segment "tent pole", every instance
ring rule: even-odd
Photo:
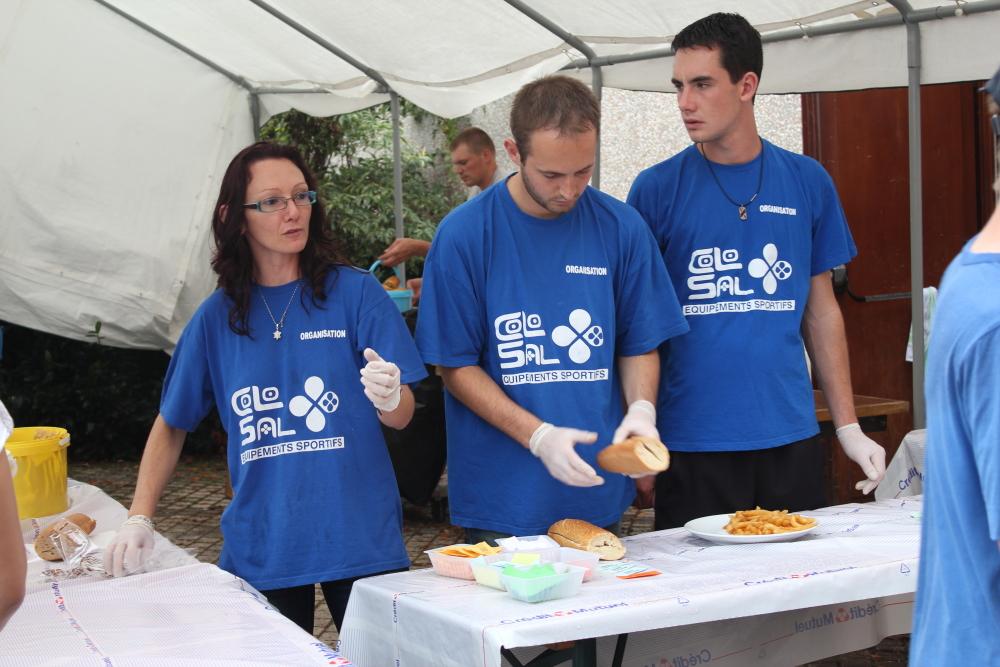
[[[922,160],[920,79],[922,58],[920,29],[908,0],[888,0],[902,16],[907,28],[908,94],[909,205],[910,213],[911,312],[912,330],[912,382],[913,386],[912,405],[913,427],[917,429],[925,427],[924,379],[925,359],[924,343],[923,258]]]
[[[602,69],[598,66],[592,67],[592,88],[598,102],[599,110],[602,106],[603,84]],[[595,162],[592,178],[592,184],[594,188],[600,190],[601,162],[601,135],[600,128],[598,128]]]
[[[403,216],[401,149],[400,128],[400,104],[398,94],[390,90],[390,104],[392,117],[393,135],[392,141],[393,151],[393,179],[395,226],[395,235],[397,239],[404,237]],[[401,263],[400,268],[401,287],[405,287],[405,263]]]
[[[561,69],[585,69],[596,65],[605,66],[665,58],[674,56],[673,48],[662,47],[654,49],[631,53],[575,59]],[[853,22],[840,22],[828,25],[812,26],[805,28],[809,37],[832,35],[896,26],[905,21],[901,17],[890,15]],[[961,20],[954,15],[955,7],[940,6],[919,10],[902,11],[895,0],[888,0],[901,14],[906,16],[905,23],[918,23],[935,20]],[[762,35],[762,41],[765,45],[779,42],[803,39],[803,28],[796,27]],[[1000,11],[1000,0],[979,0],[961,6],[966,16],[987,12]]]
[[[250,111],[253,129],[253,134],[255,142],[260,141],[261,135],[260,106],[260,99],[258,94],[252,91],[249,96],[249,101]]]
[[[910,223],[911,298],[911,314],[913,334],[912,354],[913,408],[912,412],[914,428],[925,428],[924,386],[925,352],[924,348],[923,251],[922,164],[920,80],[921,76],[921,42],[919,25],[907,23],[908,68],[909,72],[908,97]]]

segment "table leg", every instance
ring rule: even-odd
[[[572,663],[572,667],[596,667],[596,637],[589,639],[577,640],[573,648]]]

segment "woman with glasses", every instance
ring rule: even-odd
[[[281,612],[311,633],[313,629],[314,585],[320,582],[334,622],[340,627],[353,581],[360,577],[408,568],[409,562],[402,538],[401,508],[395,478],[379,424],[399,429],[410,421],[415,406],[408,384],[427,374],[401,316],[379,283],[370,275],[351,267],[340,251],[316,194],[316,182],[296,149],[261,141],[239,152],[226,170],[212,222],[216,250],[211,265],[219,277],[217,290],[203,302],[181,335],[165,378],[160,408],[145,447],[129,517],[105,553],[106,570],[117,577],[140,569],[154,547],[152,515],[176,464],[186,436],[215,405],[228,436],[228,466],[234,495],[220,522],[224,543],[218,566],[249,581]]]

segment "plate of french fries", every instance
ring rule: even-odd
[[[730,514],[721,514],[694,519],[685,524],[685,528],[698,537],[718,543],[750,543],[791,541],[802,537],[815,529],[818,525],[816,518],[790,513],[786,510],[766,510],[759,507],[751,510],[743,510]]]

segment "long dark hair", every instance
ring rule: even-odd
[[[231,161],[222,180],[219,196],[213,213],[212,224],[215,248],[211,263],[219,278],[217,283],[232,303],[229,313],[229,326],[238,335],[250,335],[248,320],[254,265],[251,249],[244,233],[246,193],[251,176],[250,169],[254,163],[267,159],[284,159],[290,161],[301,171],[310,190],[316,190],[317,183],[299,151],[295,147],[266,142],[257,142],[240,151]],[[310,292],[314,304],[320,306],[327,298],[325,286],[326,277],[333,266],[349,264],[327,221],[322,203],[319,199],[311,207],[307,242],[299,257],[299,267],[306,286],[301,296],[304,300],[306,291]]]

